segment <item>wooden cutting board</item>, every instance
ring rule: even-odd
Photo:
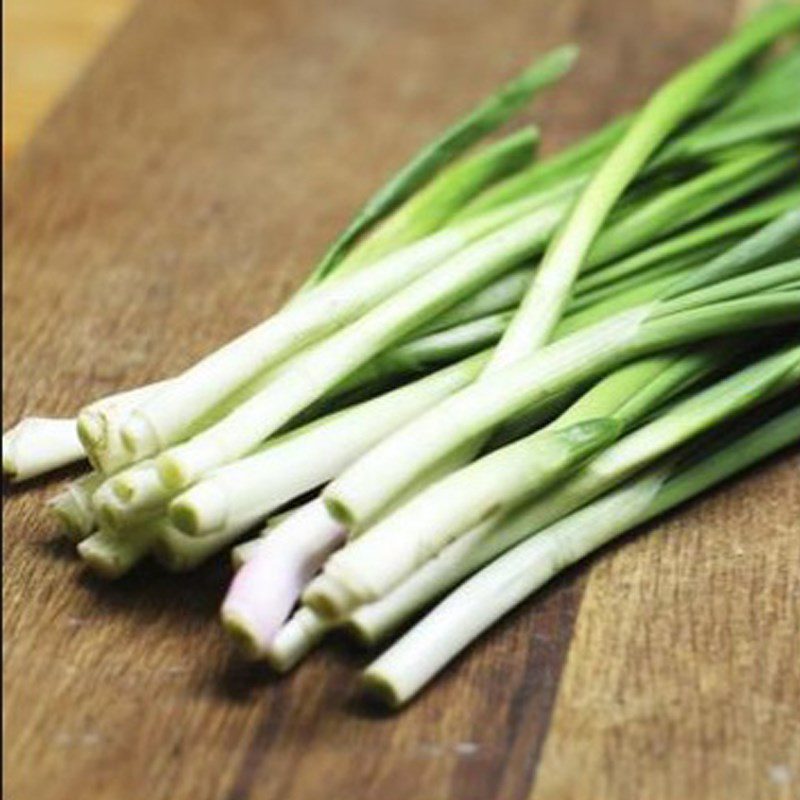
[[[407,710],[393,715],[360,702],[353,678],[368,658],[337,640],[282,681],[233,657],[214,616],[230,572],[224,559],[188,576],[173,577],[148,568],[112,586],[86,575],[41,508],[57,480],[5,491],[5,581],[6,800],[205,800],[349,800],[640,799],[788,798],[800,796],[800,461],[796,453],[779,458],[593,558],[527,603],[470,649]],[[556,148],[644,98],[659,81],[724,35],[735,14],[733,2],[684,0],[267,0],[146,0],[10,169],[6,181],[5,426],[25,413],[70,414],[90,398],[176,372],[278,306],[366,194],[422,142],[538,52],[568,39],[583,46],[581,66],[536,108],[549,148]]]

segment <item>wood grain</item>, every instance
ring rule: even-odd
[[[110,33],[130,11],[134,0],[7,0],[3,5],[4,31],[4,97],[3,156],[5,160],[17,152],[68,87],[73,84],[86,65],[108,39]]]
[[[362,198],[402,159],[489,88],[548,46],[573,38],[585,48],[581,67],[539,106],[552,148],[642,99],[657,82],[723,34],[733,14],[729,3],[686,0],[528,2],[524,0],[342,0],[229,0],[145,0],[112,45],[10,168],[6,183],[5,425],[25,412],[70,413],[91,396],[170,374],[255,321],[281,301]],[[146,569],[112,587],[86,577],[40,508],[49,486],[13,491],[4,508],[6,753],[5,796],[8,800],[237,798],[485,800],[523,798],[531,792],[587,569],[573,571],[493,630],[401,715],[384,714],[357,700],[352,679],[364,658],[336,641],[285,681],[233,659],[214,619],[229,571],[223,561],[180,579]],[[613,743],[606,740],[607,706],[583,706],[577,690],[609,658],[607,688],[622,674],[655,709],[676,702],[660,649],[640,643],[649,623],[626,590],[631,581],[674,581],[700,545],[714,568],[713,532],[735,527],[737,541],[758,540],[754,557],[736,560],[735,579],[743,586],[764,586],[758,605],[782,616],[781,626],[755,625],[743,640],[732,626],[727,644],[770,668],[760,705],[784,720],[774,730],[789,730],[787,701],[796,698],[798,682],[787,659],[799,618],[780,564],[796,554],[789,534],[797,518],[790,502],[793,463],[784,461],[672,522],[668,533],[644,538],[597,559],[567,672],[541,768],[540,791],[548,797],[581,797],[590,783],[608,790],[604,797],[624,797],[631,786],[611,773],[626,733],[621,714]],[[641,722],[655,741],[692,751],[692,764],[659,778],[654,754],[640,770],[666,798],[687,785],[729,746],[745,770],[758,771],[751,714],[730,712],[743,699],[730,691],[725,708],[701,702],[708,651],[702,640],[689,638],[683,656],[697,679],[686,686],[685,708],[699,708],[680,743],[659,736],[656,719]],[[702,559],[693,568],[697,632],[708,634],[743,594],[723,579],[703,581]],[[686,599],[651,595],[660,610],[659,645],[684,635]],[[699,733],[704,725],[728,725],[730,733],[715,750]],[[573,723],[585,732],[584,761],[568,760]],[[745,662],[727,663],[718,674],[746,688]],[[596,587],[617,598],[617,613],[605,620]],[[607,643],[600,651],[584,631],[606,625]],[[757,519],[745,513],[753,502],[766,506]],[[756,778],[740,785],[755,798]],[[774,678],[784,663],[785,684]]]
[[[597,561],[586,586],[532,800],[579,797],[664,799],[677,798],[796,798],[800,792],[800,665],[800,453],[783,458],[671,516],[666,522],[630,539]]]

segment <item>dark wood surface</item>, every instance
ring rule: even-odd
[[[489,633],[402,714],[383,713],[358,700],[354,678],[365,657],[336,641],[283,681],[234,658],[214,619],[229,571],[223,560],[182,578],[146,569],[112,586],[86,575],[41,508],[57,481],[6,491],[4,536],[5,800],[206,800],[402,800],[556,798],[788,798],[800,795],[800,578],[800,460],[785,455],[572,571]],[[584,47],[580,67],[536,108],[549,147],[557,147],[645,97],[658,81],[723,35],[736,13],[733,2],[593,0],[268,0],[146,0],[10,169],[6,179],[5,426],[25,413],[71,414],[89,398],[172,373],[255,321],[283,299],[362,198],[412,150],[538,51],[569,39]]]

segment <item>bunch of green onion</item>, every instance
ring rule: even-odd
[[[800,45],[789,41],[800,29],[800,6],[785,3],[759,13],[721,45],[668,81],[645,105],[554,156],[536,159],[539,131],[530,125],[475,149],[571,67],[576,49],[560,48],[536,62],[424,148],[364,206],[286,307],[176,376],[94,402],[71,420],[27,418],[4,436],[3,471],[18,481],[87,457],[92,468],[49,503],[89,567],[107,577],[119,577],[150,556],[171,570],[188,570],[230,547],[236,572],[222,608],[222,622],[244,652],[286,672],[334,627],[371,647],[396,639],[365,672],[365,686],[394,706],[408,700],[481,632],[561,570],[621,534],[800,439]]]

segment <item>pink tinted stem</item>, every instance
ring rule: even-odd
[[[244,650],[253,657],[260,657],[290,614],[304,588],[329,555],[345,541],[346,529],[329,515],[321,500],[317,499],[300,508],[269,534],[235,575],[223,604],[221,613],[225,627],[239,642]]]

